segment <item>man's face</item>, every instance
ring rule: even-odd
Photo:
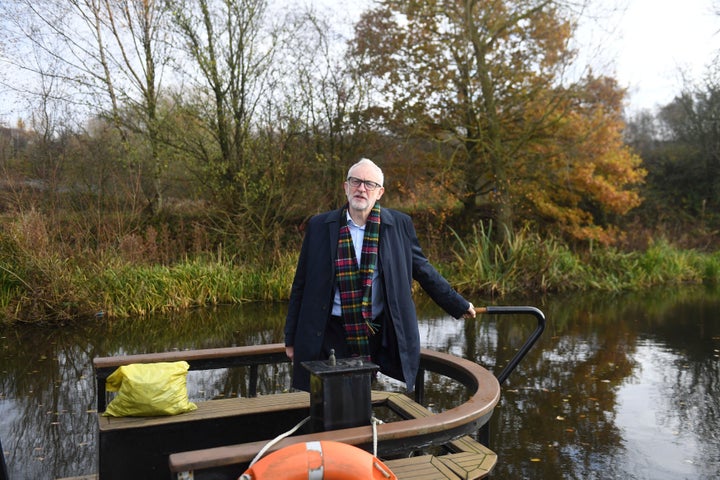
[[[357,186],[353,186],[350,181],[344,181],[345,192],[351,209],[368,213],[377,201],[383,196],[384,189],[381,185],[373,189],[369,189],[365,183],[361,183]],[[364,182],[372,182],[379,185],[381,180],[375,169],[368,165],[359,165],[350,171],[349,177],[360,180]]]

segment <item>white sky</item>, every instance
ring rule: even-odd
[[[628,88],[628,110],[633,111],[654,108],[668,103],[681,91],[683,84],[680,70],[686,72],[693,81],[699,81],[720,49],[720,16],[713,14],[713,3],[720,5],[720,0],[592,0],[594,4],[590,10],[605,10],[605,13],[593,13],[594,19],[587,21],[578,38],[580,55],[591,63],[596,74],[607,74],[617,78],[621,86]],[[371,4],[373,0],[356,0],[349,2],[338,0],[299,0],[316,6],[322,11],[329,9],[337,13],[339,23],[344,23],[351,19],[357,19],[363,8]],[[17,117],[10,104],[10,95],[0,87],[0,123],[14,124]],[[613,6],[619,9],[613,13],[607,13]]]
[[[669,103],[682,89],[683,84],[681,71],[686,72],[693,81],[699,81],[706,72],[706,66],[711,63],[720,50],[720,16],[713,13],[713,3],[720,4],[717,0],[623,0],[626,10],[610,16],[604,23],[608,27],[604,33],[595,25],[596,32],[589,35],[592,42],[606,42],[604,54],[612,70],[601,72],[614,75],[622,86],[628,87],[629,105],[630,110],[649,109]]]
[[[577,40],[579,56],[586,63],[590,63],[595,74],[604,74],[615,77],[621,86],[628,88],[627,105],[629,110],[653,109],[671,102],[683,89],[682,71],[693,81],[700,81],[708,66],[720,52],[720,15],[714,15],[713,3],[720,11],[720,0],[592,0]],[[309,4],[339,12],[339,17],[356,19],[364,9],[372,4],[372,0],[355,0],[349,3],[342,0],[304,0]]]

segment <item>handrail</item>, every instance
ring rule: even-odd
[[[519,350],[505,367],[496,377],[501,387],[507,379],[538,340],[544,330],[546,322],[544,314],[538,308],[527,306],[488,306],[477,309],[478,313],[496,314],[500,315],[515,314],[532,314],[537,320],[537,326]],[[486,422],[480,429],[478,433],[478,439],[484,446],[490,446],[490,422]]]
[[[274,363],[286,363],[290,361],[285,352],[284,344],[280,343],[251,346],[245,346],[192,350],[176,351],[106,357],[97,357],[93,359],[97,386],[97,412],[103,412],[106,407],[106,379],[117,367],[137,363],[148,363],[186,361],[190,364],[190,370],[204,370],[222,368],[250,366],[249,396],[253,397],[257,395],[258,376],[257,371],[259,365]]]
[[[521,348],[501,372],[496,377],[501,387],[507,379],[538,340],[545,328],[546,323],[544,314],[538,308],[527,306],[487,306],[475,309],[478,314],[496,314],[500,315],[507,314],[531,314],[537,318],[538,324],[536,328],[528,338]],[[420,368],[416,377],[416,382],[415,400],[419,403],[424,404],[424,376],[427,365],[425,361],[421,358]],[[443,366],[435,364],[431,370],[443,374],[447,375],[447,371],[437,369]],[[465,382],[469,379],[464,379],[454,378],[467,386]]]
[[[500,385],[492,373],[472,361],[444,353],[422,348],[421,353],[421,364],[439,367],[445,375],[466,385],[472,392],[468,400],[462,404],[429,417],[408,419],[397,422],[385,423],[377,426],[377,441],[385,445],[396,445],[395,453],[405,452],[410,444],[420,447],[434,443],[440,444],[466,434],[475,432],[488,421],[499,399],[500,393]],[[267,443],[265,441],[242,444],[171,454],[169,458],[170,472],[179,472],[212,468],[228,464],[247,463]],[[359,446],[372,445],[373,435],[372,426],[363,426],[290,437],[284,439],[273,446],[271,452],[291,444],[309,440],[332,440]]]
[[[509,376],[519,364],[538,340],[545,328],[546,320],[543,312],[534,307],[528,306],[488,306],[478,309],[478,313],[482,313],[502,315],[511,314],[530,314],[536,317],[537,321],[537,326],[518,351],[497,377],[499,384],[502,386]]]

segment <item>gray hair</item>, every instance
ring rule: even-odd
[[[347,177],[351,176],[350,174],[353,169],[361,165],[368,165],[375,170],[379,177],[379,182],[382,187],[384,184],[384,174],[381,168],[371,160],[367,158],[361,158],[358,162],[351,166],[348,170]]]

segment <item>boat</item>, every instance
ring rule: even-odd
[[[423,349],[413,398],[404,393],[371,389],[372,366],[360,363],[356,372],[335,372],[334,365],[348,366],[346,362],[329,360],[328,376],[314,372],[312,393],[297,391],[258,395],[259,370],[269,365],[288,363],[283,344],[274,344],[99,357],[93,360],[97,386],[98,434],[98,472],[80,478],[118,479],[123,478],[171,478],[181,480],[228,479],[261,480],[252,474],[263,461],[308,454],[316,459],[320,448],[329,459],[342,450],[347,462],[365,463],[369,454],[382,478],[479,479],[489,474],[497,461],[497,456],[489,447],[489,421],[500,398],[501,386],[537,341],[545,328],[545,315],[535,307],[489,306],[477,310],[479,314],[509,316],[532,315],[538,325],[507,365],[496,375],[472,361],[446,353]],[[195,409],[178,415],[116,417],[103,415],[114,395],[108,393],[108,379],[119,367],[130,365],[166,364],[185,361],[190,370],[207,370],[244,367],[249,371],[246,396],[195,402]],[[468,393],[466,402],[444,411],[432,412],[424,403],[425,382],[429,372],[438,374],[464,385]],[[329,462],[325,468],[332,475],[318,478],[367,478],[351,473],[359,469],[349,467],[333,470]],[[338,396],[336,389],[349,382],[351,391]],[[358,399],[368,402],[368,407],[346,406]],[[287,478],[316,478],[302,471],[295,477],[288,473]],[[310,460],[292,463],[306,466]],[[367,385],[367,395],[360,392]]]

